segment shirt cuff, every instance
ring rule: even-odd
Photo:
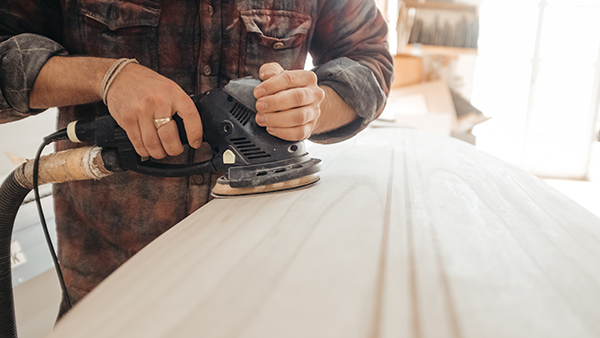
[[[20,115],[25,116],[38,113],[45,109],[29,109],[29,96],[39,72],[50,58],[57,55],[67,55],[67,51],[61,45],[46,37],[39,35],[26,33],[14,36],[0,44],[0,109],[5,110],[13,110],[9,113],[15,117]],[[4,116],[8,112],[2,112]]]
[[[311,140],[318,142],[324,142],[328,143],[340,141],[348,138],[356,134],[376,118],[379,110],[384,104],[386,100],[386,96],[379,84],[372,71],[367,67],[355,61],[345,57],[343,57],[328,62],[322,65],[317,67],[313,70],[316,74],[320,85],[328,86],[334,90],[344,102],[354,109],[359,118],[352,122],[335,130],[311,136]]]

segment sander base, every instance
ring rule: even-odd
[[[252,195],[259,194],[276,192],[299,189],[310,186],[316,183],[320,178],[316,172],[302,177],[286,181],[252,187],[243,187],[235,188],[230,186],[227,175],[218,178],[215,186],[211,192],[211,196],[218,198],[224,198],[236,196]]]

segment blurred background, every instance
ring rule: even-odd
[[[399,97],[399,104],[387,109],[384,118],[403,124],[448,134],[471,143],[481,150],[531,172],[598,214],[600,201],[600,152],[598,148],[599,121],[600,75],[598,67],[600,39],[600,0],[489,0],[411,1],[378,0],[379,7],[387,16],[390,26],[390,48],[395,52],[396,76],[391,102]],[[431,110],[430,88],[423,87],[442,80],[454,100],[456,119],[449,122],[425,117],[440,112]],[[412,89],[420,86],[426,97],[419,100]],[[415,112],[428,121],[414,122],[417,117]],[[436,97],[448,96],[446,92],[437,91]],[[416,106],[402,113],[406,105]],[[468,102],[460,105],[456,98]],[[446,128],[440,128],[443,123],[449,124]],[[473,119],[473,111],[479,118]]]

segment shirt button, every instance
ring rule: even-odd
[[[207,11],[208,9],[208,15],[211,16],[213,15],[214,11],[212,6],[208,5]]]
[[[195,185],[199,185],[203,184],[204,180],[204,179],[203,175],[195,175],[190,177],[191,183]]]
[[[211,67],[209,65],[205,65],[203,68],[203,73],[205,76],[209,76],[211,73]]]
[[[277,42],[275,43],[274,43],[272,47],[274,48],[272,49],[278,50],[284,48],[284,44],[281,42]]]

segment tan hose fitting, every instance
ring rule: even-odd
[[[39,163],[38,185],[53,183],[59,183],[78,180],[99,179],[113,174],[105,168],[101,155],[102,148],[95,146],[90,147],[84,147],[67,150],[42,156]],[[25,188],[33,189],[33,174],[34,160],[28,160],[15,170],[15,179]]]

